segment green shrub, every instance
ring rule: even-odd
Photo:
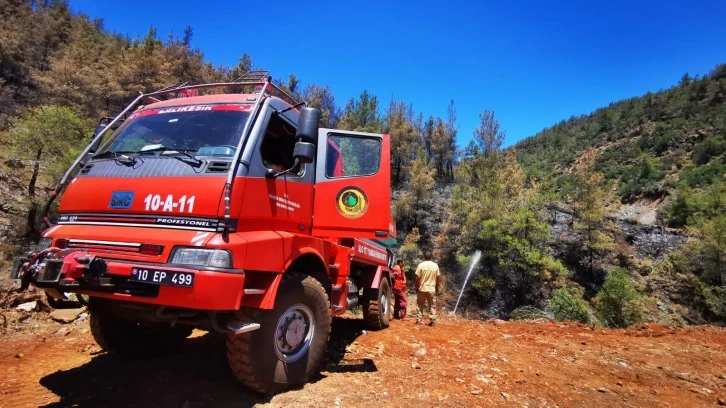
[[[631,310],[626,308],[628,303],[639,298],[640,296],[630,279],[627,271],[621,268],[616,268],[608,274],[600,291],[596,297],[596,301],[600,313],[605,324],[609,326],[620,327],[627,327],[630,323],[630,319],[637,315]]]
[[[655,195],[663,192],[663,188],[659,183],[667,173],[660,163],[651,155],[647,153],[643,153],[634,164],[624,169],[620,178],[621,184],[619,192],[622,199],[628,201],[635,199],[643,195]]]
[[[587,324],[595,323],[596,319],[588,304],[583,298],[583,288],[578,287],[559,288],[554,291],[552,297],[547,304],[547,311],[551,313],[557,321],[574,321]]]
[[[514,320],[527,320],[548,319],[552,319],[551,314],[545,311],[543,311],[532,306],[522,306],[513,310],[510,314],[509,319]]]
[[[659,314],[659,311],[657,307],[657,300],[651,297],[642,296],[638,296],[625,302],[622,307],[622,313],[625,325],[626,326],[652,321],[655,316]]]
[[[496,283],[493,279],[479,276],[472,281],[471,288],[482,301],[486,301],[490,299],[495,287]]]
[[[668,227],[677,228],[681,228],[685,226],[688,220],[698,209],[697,202],[694,198],[695,192],[686,185],[688,184],[680,183],[677,188],[675,195],[668,203],[659,209],[659,215],[665,222]]]
[[[690,187],[695,188],[707,187],[712,184],[717,180],[723,178],[726,173],[726,165],[713,162],[708,164],[684,171],[683,176]]]
[[[691,158],[695,164],[702,165],[708,163],[712,158],[720,155],[726,151],[726,140],[721,140],[716,136],[712,136],[705,139],[694,146]]]

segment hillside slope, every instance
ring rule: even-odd
[[[599,152],[596,170],[602,172],[608,180],[616,181],[619,196],[625,204],[644,198],[659,205],[664,203],[661,199],[673,192],[680,183],[688,188],[703,189],[724,178],[726,170],[726,64],[719,64],[706,76],[692,78],[686,74],[677,85],[665,90],[616,102],[589,114],[564,120],[532,137],[522,140],[515,145],[520,160],[528,173],[541,177],[555,175],[561,194],[568,194],[570,186],[570,170],[577,157],[588,148],[596,148]],[[684,223],[666,219],[662,221],[680,228]],[[647,223],[654,223],[656,219],[648,219]]]

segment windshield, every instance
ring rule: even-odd
[[[120,128],[101,145],[96,155],[113,152],[126,153],[142,153],[146,151],[163,153],[165,151],[181,151],[201,156],[233,156],[251,109],[250,105],[234,104],[204,105],[184,106],[141,111],[130,116]]]

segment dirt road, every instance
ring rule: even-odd
[[[123,362],[100,351],[91,338],[86,322],[61,325],[44,319],[40,313],[21,324],[10,324],[0,340],[0,407],[70,406],[93,407],[165,407],[316,406],[339,407],[348,406],[427,407],[435,406],[624,407],[711,407],[726,403],[726,330],[712,327],[673,329],[651,326],[621,330],[592,329],[582,325],[556,323],[480,322],[442,317],[438,327],[414,326],[412,320],[395,321],[388,330],[363,333],[357,318],[343,318],[334,320],[334,333],[322,373],[302,388],[267,399],[249,393],[235,383],[226,365],[223,340],[204,332],[195,332],[180,352],[150,361]]]

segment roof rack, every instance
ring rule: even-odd
[[[275,96],[283,100],[292,106],[298,103],[298,101],[278,86],[274,84],[268,70],[254,70],[246,73],[232,82],[210,83],[205,84],[189,85],[187,82],[172,84],[158,90],[142,95],[155,101],[159,101],[156,96],[166,95],[170,94],[177,93],[177,97],[186,97],[196,95],[199,89],[203,89],[225,87],[242,87],[243,91],[247,88],[252,88],[249,93],[260,94],[264,88],[267,96]]]

